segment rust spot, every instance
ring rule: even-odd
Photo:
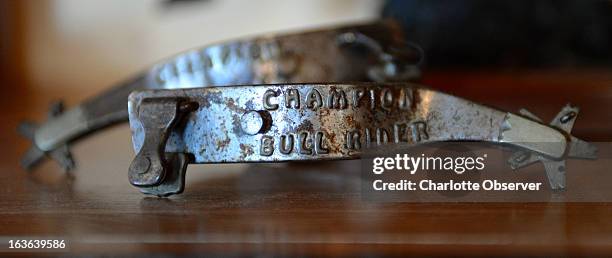
[[[199,104],[200,104],[201,107],[208,108],[212,105],[211,104],[207,96],[204,96]]]
[[[207,108],[211,106],[211,102],[214,103],[220,103],[221,97],[221,93],[219,92],[212,92],[208,91],[201,99],[200,106],[205,107]]]
[[[216,143],[216,151],[223,150],[230,144],[231,140],[232,139],[227,138],[223,140],[217,140]]]
[[[236,103],[236,101],[232,98],[227,98],[226,101],[226,106],[228,109],[237,113],[241,113],[245,112],[245,110],[244,108],[240,108]]]
[[[313,130],[313,125],[310,121],[306,120],[300,124],[300,125],[296,127],[296,131],[305,131],[312,132]]]
[[[254,154],[254,151],[252,146],[245,144],[240,144],[241,155],[240,158],[242,160],[244,160],[246,157],[251,155]]]
[[[319,112],[321,117],[325,117],[330,115],[330,109],[326,108],[323,108],[319,109]]]
[[[241,135],[242,131],[241,127],[240,118],[237,114],[236,114],[232,116],[232,130],[235,135]]]
[[[255,104],[252,99],[250,100],[248,100],[245,105],[246,107],[246,109],[251,110],[255,110]]]
[[[356,120],[355,120],[353,116],[348,116],[344,117],[344,123],[350,128],[354,128],[358,126],[358,124]]]
[[[340,152],[340,145],[341,147],[340,141],[337,141],[336,137],[336,133],[332,130],[323,130],[327,138],[328,136],[327,146],[330,152],[332,153],[336,153]]]

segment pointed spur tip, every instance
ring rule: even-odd
[[[571,136],[571,141],[569,147],[570,148],[567,156],[571,158],[586,159],[597,159],[598,149],[594,144],[580,139],[573,136]]]
[[[578,106],[574,105],[570,102],[569,102],[561,109],[572,109],[578,111],[579,111],[580,108]]]
[[[35,132],[38,127],[39,126],[35,123],[30,121],[23,121],[18,124],[18,125],[16,129],[19,134],[26,138],[30,140],[33,140]]]
[[[45,157],[45,153],[39,149],[34,146],[31,147],[31,148],[27,150],[25,154],[22,157],[20,164],[23,169],[27,171],[32,171]]]
[[[509,161],[507,163],[511,169],[511,170],[516,171],[520,168],[519,167],[513,163]]]
[[[66,172],[72,171],[76,166],[76,164],[71,154],[66,147],[61,147],[57,149],[47,153],[41,150],[34,146],[32,146],[23,156],[20,162],[22,168],[27,171],[31,171],[35,169],[46,157],[48,157],[57,162],[60,167]]]
[[[45,157],[45,153],[34,145],[34,136],[38,125],[33,122],[29,121],[23,121],[18,124],[16,129],[18,134],[31,141],[32,141],[32,145],[22,156],[20,163],[21,166],[24,170],[29,171],[33,170]]]
[[[17,132],[22,135],[27,139],[31,141],[31,147],[23,155],[20,161],[20,164],[23,169],[27,171],[32,171],[47,157],[57,162],[60,167],[67,173],[74,169],[76,165],[68,146],[65,144],[50,151],[44,151],[39,148],[34,140],[36,131],[38,129],[38,125],[29,121],[22,121],[17,128]]]
[[[69,149],[68,145],[62,145],[62,146],[50,152],[49,151],[49,156],[59,164],[65,172],[68,172],[75,168],[75,162]]]

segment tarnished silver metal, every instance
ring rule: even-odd
[[[143,146],[137,154],[130,168],[135,173],[130,173],[130,180],[134,185],[141,186],[149,186],[158,184],[165,178],[165,172],[171,164],[166,158],[164,151],[168,137],[171,132],[180,121],[183,115],[197,108],[197,103],[184,100],[180,98],[163,98],[157,99],[153,98],[149,98],[140,103],[138,114],[141,119],[144,132],[147,135],[155,135],[155,137],[147,137]]]
[[[573,107],[568,104],[560,111],[550,123],[549,126],[555,128],[564,133],[569,140],[567,144],[569,145],[566,149],[566,157],[571,158],[588,158],[592,159],[596,157],[597,149],[586,142],[575,137],[570,134],[580,109]],[[512,169],[518,169],[540,161],[544,164],[549,182],[553,189],[563,189],[566,187],[565,176],[565,160],[556,159],[533,153],[522,151],[518,151],[513,154],[508,161]],[[523,108],[520,113],[538,122],[542,122],[542,120]]]
[[[39,126],[33,123],[23,123],[19,131],[33,142],[32,149],[26,153],[22,161],[24,168],[31,168],[46,156],[53,158],[67,171],[75,165],[68,151],[68,144],[96,131],[127,120],[128,115],[126,103],[129,93],[135,90],[152,89],[167,89],[265,83],[316,82],[379,81],[413,80],[421,76],[418,67],[423,57],[420,49],[403,41],[402,29],[389,21],[372,24],[337,28],[287,35],[263,37],[213,45],[188,51],[166,60],[128,81],[65,112],[54,112],[45,123]]]
[[[169,101],[178,100],[197,103],[198,109],[185,114],[181,126],[173,127],[165,143],[165,154],[182,153],[190,156],[192,163],[267,162],[303,160],[331,160],[359,158],[365,149],[391,143],[416,144],[441,141],[483,141],[511,146],[547,161],[561,161],[570,153],[579,158],[594,158],[594,151],[581,152],[573,150],[595,150],[592,146],[569,135],[569,131],[565,131],[553,126],[545,125],[531,118],[498,110],[411,83],[381,84],[355,83],[351,84],[292,84],[258,85],[167,90],[155,90],[139,91],[130,95],[128,105],[134,148],[139,153],[148,153],[136,157],[133,164],[142,163],[141,159],[163,157],[163,154],[142,150],[151,147],[147,143],[151,137],[162,139],[163,135],[147,133],[148,124],[167,124],[157,116],[143,115],[143,108],[157,110]],[[131,184],[140,185],[131,178],[141,170],[129,169]],[[550,185],[556,189],[563,187],[557,181],[553,178]],[[569,122],[577,113],[568,119],[566,111],[563,116],[557,120]],[[164,196],[171,193],[162,191],[146,192]],[[174,171],[166,170],[165,173],[184,174],[184,171]],[[154,184],[164,185],[163,180]]]

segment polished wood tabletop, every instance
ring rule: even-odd
[[[25,118],[44,120],[45,109],[52,99],[65,95],[69,104],[76,104],[83,96],[66,92],[41,93],[35,92],[16,93],[5,90],[1,106],[0,141],[4,146],[0,151],[0,251],[5,251],[10,239],[66,239],[69,252],[101,254],[145,252],[239,256],[248,254],[275,255],[349,256],[462,255],[468,256],[523,255],[612,255],[612,203],[382,203],[363,201],[360,192],[359,160],[319,163],[195,165],[189,167],[185,193],[167,198],[148,197],[139,193],[127,180],[127,169],[134,155],[127,125],[117,126],[74,144],[72,150],[78,166],[69,177],[50,161],[30,173],[19,168],[19,157],[28,147],[28,142],[17,135],[15,129],[19,121]],[[516,112],[523,106],[546,120],[551,118],[568,102],[581,107],[581,113],[573,131],[574,135],[589,141],[610,141],[612,137],[612,71],[608,69],[555,70],[431,71],[426,73],[423,81],[426,85],[504,110]]]

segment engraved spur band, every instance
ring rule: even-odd
[[[305,160],[338,160],[359,158],[368,148],[391,143],[403,143],[409,145],[445,141],[480,141],[509,146],[517,150],[508,161],[513,168],[521,168],[537,161],[544,162],[551,189],[563,189],[565,185],[565,158],[596,158],[596,147],[569,134],[578,115],[578,109],[568,105],[547,125],[526,110],[516,114],[502,111],[411,83],[328,83],[324,84],[279,84],[136,91],[130,95],[128,103],[129,119],[136,156],[129,169],[129,181],[144,193],[165,196],[182,192],[187,163],[271,162]]]
[[[399,81],[414,80],[420,76],[418,66],[422,58],[422,51],[416,46],[404,42],[401,28],[392,22],[379,22],[370,24],[327,29],[295,34],[262,37],[212,45],[188,51],[163,61],[131,79],[64,112],[61,102],[52,106],[46,122],[40,125],[30,122],[23,122],[19,128],[20,133],[33,142],[32,146],[22,159],[22,166],[27,169],[31,169],[46,157],[55,160],[67,171],[74,167],[74,162],[68,148],[69,144],[111,125],[127,121],[128,115],[126,102],[130,93],[135,90],[154,89],[168,89],[266,83],[376,81]]]

